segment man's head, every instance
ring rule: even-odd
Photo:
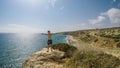
[[[50,33],[50,31],[47,32]]]

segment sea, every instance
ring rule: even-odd
[[[35,52],[40,51],[42,48],[47,47],[47,35],[40,34],[38,33],[34,34],[20,33],[0,33],[0,68],[22,68],[22,64],[29,56]],[[53,42],[53,44],[64,43],[66,43],[66,35],[65,35],[56,34],[52,36]]]

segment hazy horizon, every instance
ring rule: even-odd
[[[0,0],[0,33],[45,33],[49,30],[54,33],[59,32],[70,31],[81,30],[90,29],[103,28],[116,27],[120,27],[120,0],[91,0],[93,1],[87,0]]]

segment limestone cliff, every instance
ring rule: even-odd
[[[65,61],[63,58],[63,57],[65,53],[61,51],[57,50],[54,50],[50,52],[47,52],[47,48],[43,48],[42,50],[37,52],[33,54],[23,63],[22,67],[25,68],[63,68],[63,64]]]

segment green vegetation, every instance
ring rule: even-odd
[[[51,47],[54,49],[57,49],[61,51],[64,51],[65,53],[65,57],[64,55],[65,59],[67,57],[71,57],[73,54],[75,50],[76,52],[77,48],[74,47],[64,43],[59,43],[61,44],[55,44]]]
[[[115,68],[119,66],[120,64],[120,59],[117,58],[111,55],[109,55],[105,53],[101,52],[87,51],[82,51],[76,50],[78,49],[74,47],[64,43],[60,43],[62,44],[57,44],[53,45],[53,49],[57,49],[61,51],[64,51],[65,53],[65,57],[63,58],[67,58],[66,61],[65,63],[64,61],[64,68]]]
[[[119,47],[120,49],[120,41],[118,44],[117,42],[117,47]]]
[[[111,55],[106,54],[101,52],[100,53],[98,52],[91,52],[79,51],[75,53],[74,53],[73,57],[69,59],[66,63],[66,66],[69,68],[115,68],[120,65],[120,60],[118,58],[114,57]]]
[[[120,40],[118,39],[113,40],[116,42],[119,42]]]

